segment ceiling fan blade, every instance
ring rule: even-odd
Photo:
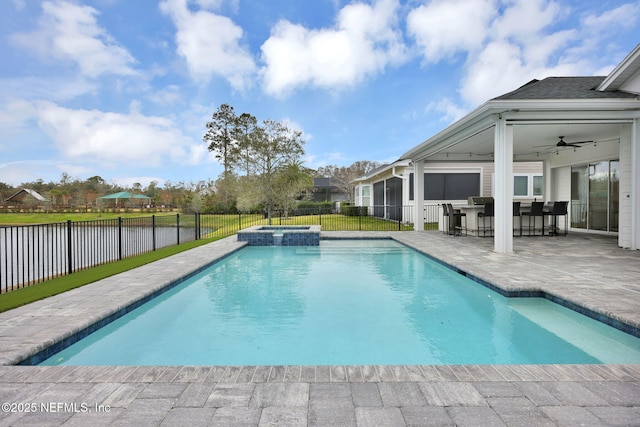
[[[547,145],[541,145],[533,146],[530,148],[541,148],[556,147],[556,144],[549,144]]]
[[[585,141],[565,142],[563,138],[564,137],[560,137],[560,141],[555,145],[558,147],[579,147],[581,146],[577,144],[583,144],[590,143],[595,142],[591,140],[589,141]]]

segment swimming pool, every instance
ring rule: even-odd
[[[322,241],[320,247],[248,247],[226,258],[45,361],[43,365],[251,365],[458,364],[602,363],[640,363],[640,339],[634,337],[548,301],[537,298],[506,298],[396,242],[388,240],[344,240],[340,241]]]

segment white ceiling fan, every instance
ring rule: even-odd
[[[559,141],[555,144],[536,146],[534,146],[534,148],[545,147],[551,147],[562,148],[566,147],[581,148],[582,146],[581,144],[593,143],[595,141],[591,140],[583,141],[568,142],[564,141],[564,136],[559,136]]]

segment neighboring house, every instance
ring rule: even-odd
[[[355,180],[356,187],[354,197],[355,205],[368,207],[371,215],[409,222],[413,222],[414,194],[414,164],[408,160],[400,160],[388,165],[384,165]],[[461,162],[462,161],[444,162],[431,163],[424,168],[423,200],[428,204],[437,205],[443,203],[466,204],[470,196],[493,196],[494,163],[485,161]],[[522,162],[515,165],[513,176],[514,199],[526,202],[543,198],[543,173],[542,162]],[[437,222],[439,213],[437,209],[426,210],[426,222]]]
[[[314,178],[314,187],[312,196],[312,200],[316,202],[341,202],[349,200],[349,196],[335,184],[333,178],[321,177],[319,178]]]
[[[47,203],[50,201],[35,191],[30,189],[22,189],[18,191],[18,192],[7,198],[5,203],[9,205],[42,205]]]
[[[511,206],[514,196],[512,175],[521,161],[543,161],[543,192],[545,201],[570,201],[570,230],[617,235],[620,247],[640,250],[640,44],[608,76],[592,77],[553,77],[532,81],[513,91],[488,101],[445,129],[403,154],[401,159],[412,162],[415,176],[420,177],[430,168],[445,162],[461,162],[470,166],[473,160],[492,158],[494,166],[495,229],[494,248],[496,252],[507,253],[513,250]],[[428,182],[419,178],[415,184],[415,188],[424,188]],[[415,205],[422,206],[425,201],[418,190]],[[414,221],[417,230],[421,227]]]

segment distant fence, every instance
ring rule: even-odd
[[[0,294],[45,281],[91,267],[116,261],[162,248],[201,239],[220,238],[235,234],[238,230],[258,224],[289,225],[320,225],[324,231],[396,231],[413,230],[413,206],[373,206],[369,207],[349,207],[338,213],[321,209],[309,209],[272,212],[270,219],[266,213],[246,213],[222,215],[212,214],[184,214],[85,221],[70,221],[48,224],[17,226],[0,226]],[[424,214],[425,229],[438,227],[438,205],[427,205]]]

